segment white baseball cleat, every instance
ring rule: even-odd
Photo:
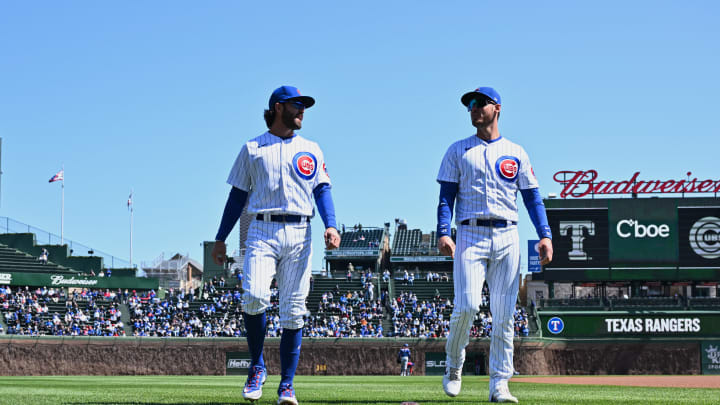
[[[294,389],[292,384],[281,384],[278,390],[278,394],[279,398],[278,397],[277,405],[298,405],[298,402],[296,398]]]
[[[518,403],[518,399],[511,394],[507,385],[503,384],[498,384],[493,392],[491,392],[489,400],[495,403]]]
[[[460,392],[461,388],[461,378],[462,370],[458,368],[453,368],[447,367],[443,379],[443,387],[444,391],[448,396],[453,397],[457,396]]]
[[[248,377],[242,393],[242,397],[252,402],[259,400],[262,396],[262,387],[266,379],[267,375],[266,369],[260,366],[254,366],[251,370],[250,374]]]

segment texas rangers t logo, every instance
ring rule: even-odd
[[[552,317],[548,322],[547,326],[549,331],[554,334],[558,334],[562,332],[564,328],[564,323],[561,318],[557,317]]]
[[[503,179],[507,181],[512,181],[516,180],[519,169],[519,159],[515,157],[511,156],[502,156],[497,160],[496,165],[496,170],[499,175]]]
[[[317,160],[315,156],[311,153],[307,152],[299,152],[294,156],[293,161],[293,167],[296,173],[302,178],[306,180],[309,180],[313,178],[316,172]]]

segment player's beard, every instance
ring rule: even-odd
[[[297,130],[301,129],[302,124],[302,120],[298,116],[302,113],[293,113],[287,108],[283,110],[281,117],[283,124],[289,129],[293,130]]]

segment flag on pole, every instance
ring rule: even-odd
[[[53,176],[49,181],[49,183],[55,182],[56,181],[60,181],[64,180],[64,170],[61,170]]]
[[[132,190],[129,196],[127,201],[127,205],[128,209],[131,209],[132,207]]]

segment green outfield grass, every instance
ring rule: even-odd
[[[70,377],[0,377],[0,403],[18,405],[41,404],[230,404],[245,403],[239,394],[244,379],[239,377],[155,376],[121,377],[74,376]],[[415,401],[421,405],[436,404],[469,404],[488,403],[487,377],[464,377],[462,394],[455,398],[449,398],[442,392],[441,377],[414,376],[410,377],[386,376],[360,377],[340,377],[300,376],[294,381],[300,404],[399,404],[404,401]],[[511,383],[510,388],[523,404],[720,404],[720,389],[639,388],[635,387],[591,386]],[[263,397],[257,404],[275,404],[279,376],[271,376],[267,380]]]

